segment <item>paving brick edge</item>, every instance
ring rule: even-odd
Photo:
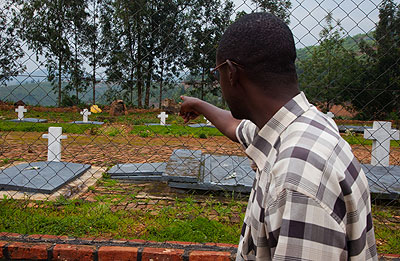
[[[26,235],[14,233],[0,232],[0,260],[62,260],[76,260],[79,256],[79,260],[88,260],[101,261],[112,260],[117,256],[122,260],[137,260],[139,261],[158,260],[206,261],[210,260],[227,261],[235,260],[238,245],[221,243],[201,243],[172,241],[160,242],[141,240],[131,240],[103,238],[77,238],[64,236],[44,235]],[[387,254],[380,254],[380,260],[400,261],[400,255]]]

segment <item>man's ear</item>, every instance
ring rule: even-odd
[[[233,65],[231,61],[230,60],[226,60],[228,67],[229,79],[231,87],[232,86],[236,86],[239,80],[239,76],[237,67]]]

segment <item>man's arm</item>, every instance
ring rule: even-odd
[[[180,96],[183,101],[181,105],[180,114],[186,123],[191,120],[194,119],[200,115],[204,115],[212,124],[226,136],[235,142],[239,142],[236,136],[236,127],[240,124],[241,120],[235,119],[230,112],[219,108],[206,102],[196,98],[184,96]]]

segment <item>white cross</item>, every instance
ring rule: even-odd
[[[160,125],[165,126],[166,124],[166,118],[168,118],[168,114],[164,113],[166,112],[161,112],[161,114],[160,114],[156,117],[160,118]]]
[[[326,117],[327,116],[332,119],[336,116],[331,112],[330,111],[326,113]]]
[[[27,109],[24,108],[24,106],[18,106],[18,109],[15,109],[15,112],[18,112],[18,120],[23,120],[24,118],[24,112],[27,112]]]
[[[373,140],[372,150],[371,157],[371,165],[378,166],[389,166],[390,141],[391,140],[399,140],[399,131],[391,129],[391,122],[378,121],[374,121],[372,129],[364,129],[364,138],[367,139]]]
[[[212,126],[212,124],[206,117],[202,117],[206,120],[206,125],[208,126]]]
[[[81,113],[80,111],[80,114],[83,115],[83,122],[88,122],[88,116],[92,114],[91,113],[88,109],[84,109]]]
[[[62,127],[49,127],[48,132],[50,133],[48,134],[44,134],[43,133],[42,138],[47,138],[48,140],[48,161],[57,161],[57,162],[61,161],[61,139],[67,139],[67,136],[63,135],[62,134]]]

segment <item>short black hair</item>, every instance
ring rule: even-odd
[[[291,82],[297,81],[297,77],[295,65],[296,55],[296,50],[292,32],[284,22],[270,13],[263,12],[248,14],[240,18],[227,28],[221,39],[217,51],[217,59],[222,62],[228,59],[244,66],[244,68],[250,79],[260,84],[266,81],[281,80],[283,79]]]

